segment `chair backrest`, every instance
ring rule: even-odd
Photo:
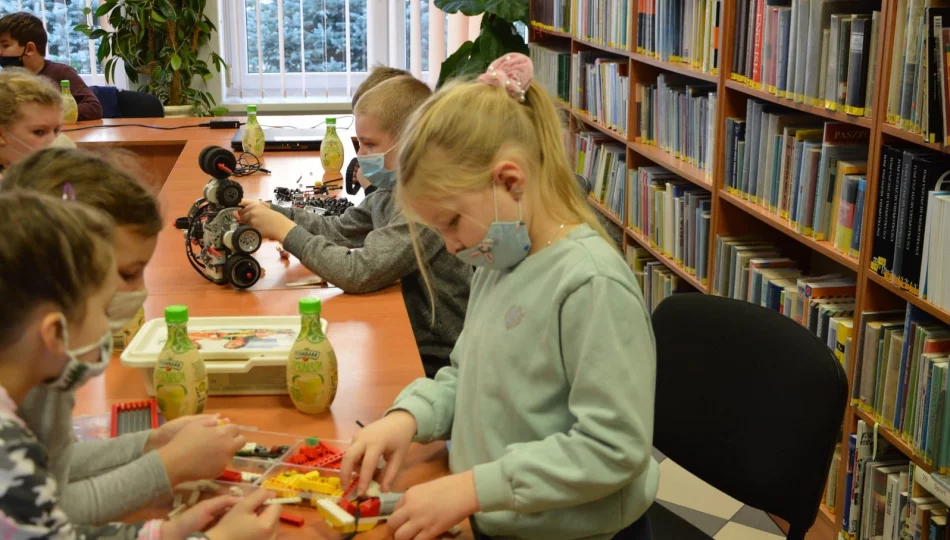
[[[790,523],[789,539],[803,539],[816,518],[847,401],[847,375],[828,347],[801,325],[776,312],[746,302],[703,294],[677,294],[662,301],[652,317],[657,349],[657,365],[654,446],[673,461],[721,491],[742,502],[778,516]]]
[[[159,118],[164,117],[164,108],[161,102],[156,96],[142,92],[126,90],[121,90],[118,94],[118,118]]]

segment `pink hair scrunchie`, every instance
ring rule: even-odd
[[[478,82],[505,89],[509,96],[521,103],[524,103],[526,92],[533,79],[533,63],[528,56],[518,53],[509,53],[491,63],[486,72],[478,77]]]

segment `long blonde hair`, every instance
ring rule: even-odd
[[[433,293],[426,269],[426,261],[419,246],[414,223],[422,222],[412,209],[412,202],[435,201],[490,186],[493,166],[501,159],[515,158],[530,177],[525,197],[563,223],[586,223],[612,245],[615,245],[588,206],[569,164],[563,140],[562,124],[552,100],[544,89],[536,84],[529,85],[523,103],[514,99],[502,88],[473,81],[456,81],[446,86],[431,98],[415,113],[401,139],[398,161],[397,202],[409,220],[416,255],[431,297]]]

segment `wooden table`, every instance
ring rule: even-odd
[[[147,319],[162,317],[165,305],[186,304],[192,316],[293,315],[302,296],[315,296],[324,301],[324,316],[329,322],[328,335],[339,357],[339,391],[330,412],[312,417],[296,411],[288,396],[209,397],[208,411],[222,413],[236,423],[270,431],[348,440],[358,431],[357,420],[367,423],[379,418],[406,385],[424,374],[398,284],[369,295],[348,295],[335,288],[290,289],[285,284],[313,276],[297,259],[281,260],[273,242],[266,242],[255,255],[266,274],[253,288],[242,292],[210,283],[191,268],[185,256],[183,234],[172,226],[175,218],[185,215],[209,178],[198,167],[197,156],[208,144],[229,147],[233,131],[194,127],[172,130],[158,130],[124,125],[67,132],[81,146],[106,151],[118,148],[132,152],[144,176],[160,188],[160,198],[167,225],[160,235],[156,252],[144,276],[150,295],[145,307]],[[271,199],[275,186],[295,187],[300,176],[306,186],[324,175],[317,152],[275,152],[264,155],[264,166],[273,172],[239,179],[248,198]],[[113,403],[147,398],[139,372],[121,365],[116,356],[104,376],[87,384],[78,392],[76,415],[105,414]],[[447,474],[447,454],[443,443],[413,447],[396,487],[400,492],[408,486]],[[312,510],[288,506],[287,510],[308,518],[303,529],[282,526],[281,538],[339,538]],[[82,123],[75,127],[108,126],[136,123],[173,128],[198,125],[208,119],[144,119],[140,120],[111,120]],[[311,127],[322,121],[322,117],[261,117],[261,125]],[[338,128],[345,147],[345,164],[355,155],[349,131]],[[390,538],[387,527],[378,527],[361,538]],[[166,501],[163,506],[142,511],[145,516],[168,511]],[[461,538],[472,538],[467,526]]]

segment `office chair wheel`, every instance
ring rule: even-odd
[[[240,254],[251,254],[257,251],[260,247],[262,243],[262,237],[259,231],[249,226],[240,225],[235,230],[225,234],[224,241],[228,248]]]
[[[224,179],[229,177],[237,167],[237,160],[233,153],[229,150],[218,146],[208,146],[199,155],[199,166],[203,172],[217,179]]]
[[[345,175],[345,190],[348,195],[356,195],[361,187],[356,178],[359,167],[358,159],[354,158],[347,167]]]
[[[262,273],[259,263],[252,257],[248,255],[234,255],[225,262],[225,277],[231,285],[238,289],[245,289],[253,286],[260,278]]]

